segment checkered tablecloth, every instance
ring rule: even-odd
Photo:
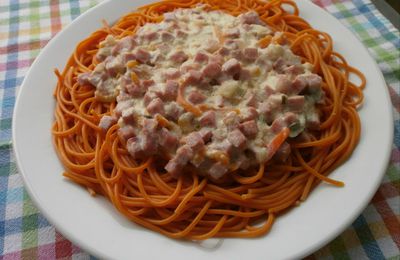
[[[92,257],[64,238],[55,229],[40,213],[32,203],[23,185],[21,176],[18,172],[12,150],[11,135],[12,112],[19,87],[31,64],[40,51],[53,36],[83,12],[102,0],[0,0],[0,259],[91,259]],[[352,225],[330,243],[307,258],[310,259],[400,259],[400,227],[399,223],[400,207],[399,185],[400,181],[400,60],[400,39],[399,32],[374,6],[369,0],[344,1],[336,0],[314,0],[314,2],[332,14],[351,30],[367,47],[379,66],[385,78],[392,102],[394,114],[395,136],[393,144],[391,161],[380,188],[368,206]]]

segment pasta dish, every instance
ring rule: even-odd
[[[52,131],[56,150],[65,168],[64,176],[85,187],[93,195],[99,194],[108,198],[118,211],[134,222],[172,238],[198,240],[214,237],[256,237],[268,232],[277,216],[300,204],[321,181],[337,186],[345,184],[326,176],[349,158],[357,144],[360,134],[360,122],[357,110],[363,100],[362,90],[366,84],[364,76],[333,49],[332,39],[328,34],[314,29],[300,16],[296,4],[289,0],[262,1],[258,0],[219,1],[209,0],[166,0],[144,6],[124,16],[111,27],[105,21],[103,27],[78,44],[62,72],[56,71],[58,82],[54,95],[56,99],[55,120]],[[360,79],[359,85],[349,80],[352,74]]]

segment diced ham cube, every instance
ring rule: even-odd
[[[196,54],[194,58],[194,61],[200,63],[207,62],[209,58],[208,56],[209,55],[204,52],[201,51],[197,53]]]
[[[159,114],[163,115],[165,113],[164,108],[164,102],[159,98],[157,98],[153,100],[147,105],[146,110],[152,115]]]
[[[298,115],[295,114],[291,112],[287,112],[283,115],[283,119],[288,127],[289,126],[290,126],[295,123],[298,122],[299,119]]]
[[[231,75],[234,75],[240,73],[241,69],[241,65],[237,59],[233,58],[231,58],[222,65],[222,71],[223,71]]]
[[[200,65],[199,63],[191,63],[185,62],[180,68],[180,72],[183,74],[188,72],[192,70],[196,70],[195,71],[199,70],[201,66]]]
[[[182,170],[184,166],[185,165],[179,164],[178,164],[176,159],[174,158],[169,161],[164,168],[164,169],[174,177],[176,178],[180,175]]]
[[[211,177],[215,179],[220,179],[222,176],[226,174],[228,170],[227,166],[226,166],[219,162],[213,164],[209,170],[209,172],[208,172]]]
[[[283,75],[279,75],[277,80],[275,88],[277,92],[278,92],[282,93],[287,94],[291,92],[292,92],[292,83],[288,76]]]
[[[121,118],[125,124],[134,124],[137,118],[137,114],[134,108],[135,107],[129,107],[129,108],[122,110]]]
[[[189,101],[194,104],[198,104],[204,102],[206,98],[207,97],[200,92],[196,90],[192,90],[187,96],[188,101]]]
[[[239,168],[244,170],[248,169],[249,165],[250,167],[251,162],[250,160],[245,154],[241,153],[240,153],[239,157],[235,160],[235,162],[239,167]]]
[[[296,112],[300,112],[302,111],[304,106],[305,100],[304,96],[303,96],[295,95],[297,96],[292,96],[287,99],[287,104],[290,111]]]
[[[276,93],[274,89],[270,86],[267,84],[266,84],[264,88],[264,92],[267,98],[273,94],[274,94]]]
[[[204,128],[202,128],[199,132],[199,133],[201,136],[204,142],[205,143],[209,142],[209,140],[210,142],[213,135],[212,131]]]
[[[141,141],[139,138],[135,137],[128,138],[126,146],[128,151],[131,156],[135,159],[139,158],[143,156],[143,151]]]
[[[204,147],[204,143],[202,135],[198,132],[193,132],[182,138],[182,140],[183,142],[190,147],[193,151],[197,151]]]
[[[159,139],[159,144],[164,148],[170,150],[175,148],[178,143],[178,139],[175,135],[165,128],[163,128],[160,130]]]
[[[220,65],[222,65],[224,62],[224,57],[222,55],[218,54],[215,54],[211,55],[209,59],[210,61],[210,63],[216,63]]]
[[[246,59],[250,61],[254,61],[258,58],[259,54],[258,55],[258,50],[259,49],[255,48],[248,47],[243,50],[243,57]]]
[[[172,34],[168,32],[165,31],[161,33],[161,38],[163,42],[168,42],[174,40],[175,36]]]
[[[129,125],[125,125],[118,130],[118,134],[122,139],[127,140],[130,138],[135,136],[135,129],[134,127]]]
[[[243,133],[244,135],[248,137],[253,138],[256,136],[258,132],[258,128],[257,124],[255,120],[251,120],[240,124],[240,129]]]
[[[105,116],[102,117],[99,123],[99,127],[102,128],[103,131],[107,131],[112,125],[116,123],[116,121],[117,121],[115,117],[105,115]]]
[[[151,155],[156,154],[158,149],[157,138],[155,138],[154,134],[144,132],[139,135],[139,136],[141,140],[142,149],[144,154],[147,156]]]
[[[223,122],[229,130],[233,130],[237,128],[239,126],[240,122],[240,117],[234,112],[230,112],[224,117]]]
[[[150,60],[151,56],[149,52],[143,49],[138,49],[135,53],[136,58],[139,62],[143,63],[147,63]]]
[[[235,80],[247,80],[251,78],[251,74],[250,70],[246,69],[242,69],[238,78],[235,78],[236,77],[238,77],[234,75],[234,77]]]
[[[227,154],[230,154],[234,148],[234,146],[226,139],[222,140],[224,141],[215,144],[214,147],[216,149],[219,151],[221,151]]]
[[[225,38],[226,37],[233,38],[238,38],[240,36],[240,32],[238,28],[231,28],[227,29],[224,33]]]
[[[169,68],[165,70],[162,73],[162,74],[167,80],[170,79],[176,79],[180,77],[181,75],[180,71],[177,69],[173,68]]]
[[[178,82],[171,80],[167,80],[163,93],[163,97],[168,100],[175,100],[177,96],[178,90],[178,86],[179,88]]]
[[[176,154],[177,160],[177,162],[181,164],[185,164],[194,157],[194,152],[191,147],[187,145],[184,145],[179,148],[178,149]]]
[[[246,107],[248,108],[241,109],[240,117],[240,121],[243,122],[251,120],[254,120],[258,118],[258,114],[257,110],[253,107]]]
[[[156,32],[152,31],[154,32],[149,32],[145,34],[144,35],[144,39],[149,41],[153,41],[159,38],[159,36],[160,36],[158,32]]]
[[[130,61],[135,60],[136,60],[136,55],[133,53],[124,53],[123,52],[122,57],[121,59],[124,64],[125,64]]]
[[[279,133],[283,128],[288,127],[298,121],[298,116],[295,114],[290,112],[286,112],[282,117],[276,118],[273,122],[271,126],[271,130],[275,133]]]
[[[149,80],[141,80],[141,84],[143,87],[143,88],[147,90],[149,87],[155,84],[155,81],[151,79],[147,79]]]
[[[188,33],[185,32],[181,30],[178,30],[177,33],[176,32],[178,38],[181,39],[186,39],[188,37]]]
[[[321,88],[322,78],[319,76],[315,74],[309,74],[311,75],[307,75],[306,78],[308,85],[311,91],[315,91],[320,89]]]
[[[171,120],[177,121],[179,117],[183,114],[184,110],[175,102],[170,102],[166,104],[164,108],[165,112],[165,116],[169,119],[173,119]]]
[[[202,79],[202,73],[199,71],[194,70],[190,70],[183,76],[185,77],[184,84],[189,85],[193,85],[199,83]]]
[[[110,56],[108,60],[108,57],[105,62],[105,67],[107,72],[111,77],[115,77],[118,73],[121,73],[125,70],[124,65],[121,60],[120,58],[114,58]]]
[[[261,102],[259,106],[259,111],[261,115],[263,115],[266,122],[268,124],[272,123],[273,119],[273,113],[274,111],[269,102]]]
[[[178,51],[174,53],[169,57],[173,62],[178,63],[180,64],[184,62],[188,59],[188,55],[186,54],[182,51]]]
[[[158,96],[155,92],[148,90],[145,94],[143,98],[143,101],[145,106],[149,105],[150,102],[158,97]]]
[[[133,83],[131,84],[125,85],[125,91],[131,95],[131,96],[136,98],[139,97],[143,96],[143,95],[146,91],[146,89],[142,87],[144,86],[137,84]]]
[[[302,65],[298,64],[294,65],[291,65],[283,70],[284,73],[287,74],[292,74],[296,75],[304,73],[304,69]]]
[[[122,50],[131,50],[135,45],[136,47],[137,43],[134,39],[133,37],[129,36],[126,37],[118,41],[116,45],[112,48],[111,52],[113,56],[115,56],[119,54]]]
[[[221,71],[221,66],[217,63],[211,63],[207,65],[206,65],[204,69],[203,70],[203,76],[206,77],[210,78],[214,78],[220,75]]]
[[[245,147],[247,139],[239,129],[232,130],[234,131],[229,132],[227,138],[230,143],[235,147],[241,149],[242,149]]]
[[[77,80],[78,84],[81,85],[81,86],[90,84],[89,80],[90,74],[89,72],[85,72],[87,73],[82,73],[78,75]]]
[[[200,118],[199,120],[202,127],[208,126],[215,127],[216,125],[216,115],[215,111],[210,110],[210,111],[205,112]]]
[[[320,121],[319,117],[317,113],[311,113],[307,115],[306,126],[308,129],[317,130],[319,129],[320,125]]]
[[[245,98],[244,96],[245,101],[244,101],[246,106],[252,107],[256,107],[258,103],[257,95],[253,92],[250,92],[250,91],[246,93]]]
[[[230,50],[229,49],[225,47],[221,47],[218,51],[218,55],[219,54],[223,56],[226,56],[230,54]]]
[[[238,17],[243,24],[254,24],[265,25],[265,24],[260,18],[258,14],[254,11],[250,11],[250,12],[245,13],[238,16]]]

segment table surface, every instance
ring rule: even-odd
[[[89,259],[93,258],[66,239],[43,217],[33,204],[24,188],[21,176],[18,172],[12,150],[11,135],[12,112],[19,87],[31,64],[40,51],[53,36],[83,12],[102,0],[53,0],[49,1],[39,0],[2,0],[0,4],[0,259]],[[379,66],[385,78],[393,106],[395,133],[390,164],[380,187],[370,203],[359,217],[343,233],[328,244],[306,259],[400,259],[400,190],[400,57],[400,33],[375,7],[369,0],[342,1],[336,0],[314,0],[312,1],[332,14],[347,27],[364,43]]]

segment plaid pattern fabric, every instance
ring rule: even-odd
[[[0,201],[0,259],[89,259],[93,258],[64,238],[47,221],[34,206],[24,188],[21,177],[17,170],[11,147],[11,120],[16,94],[25,74],[38,53],[55,34],[80,14],[102,0],[53,0],[49,1],[29,0],[3,0],[0,4]],[[399,259],[400,239],[400,198],[399,194],[400,174],[400,39],[399,32],[392,25],[374,6],[369,0],[342,1],[338,0],[314,0],[314,2],[332,14],[353,32],[367,47],[383,72],[393,105],[395,132],[391,161],[384,179],[377,193],[364,211],[351,226],[329,244],[307,258],[316,259]]]

